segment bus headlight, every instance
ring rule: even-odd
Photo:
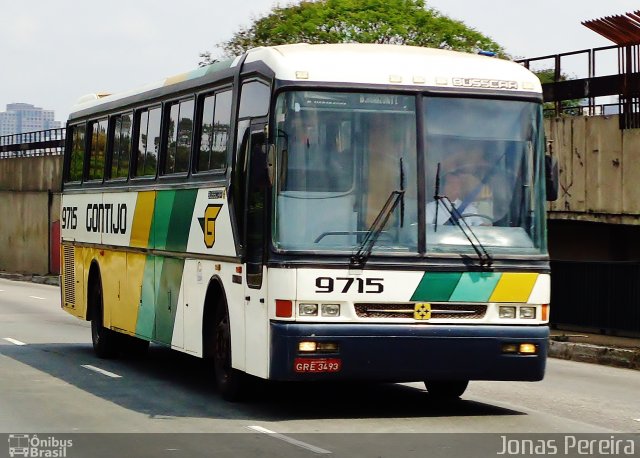
[[[534,307],[520,307],[519,310],[519,315],[521,319],[535,319],[536,315],[536,308]]]
[[[335,317],[340,316],[340,305],[338,304],[322,304],[321,307],[321,315],[327,317]]]
[[[499,318],[504,319],[512,319],[516,318],[516,307],[512,306],[500,306],[499,309]]]
[[[302,316],[317,316],[318,314],[318,304],[303,303],[299,303],[299,315]]]

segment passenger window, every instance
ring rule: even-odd
[[[146,109],[139,112],[138,117],[139,128],[137,152],[136,153],[137,160],[136,167],[136,176],[155,176],[160,142],[161,112],[160,107],[150,109]]]
[[[192,99],[171,104],[168,112],[169,118],[167,132],[167,153],[165,157],[164,174],[183,173],[188,172],[192,138],[193,126],[194,102]]]
[[[114,117],[114,130],[112,154],[111,169],[111,179],[122,178],[127,178],[129,174],[129,166],[131,150],[132,124],[132,114],[124,114]]]
[[[258,81],[252,81],[242,85],[241,98],[239,113],[239,118],[267,116],[268,112],[270,96],[270,88],[265,83]]]
[[[108,121],[107,119],[103,119],[91,123],[90,152],[89,157],[88,180],[103,180],[105,164]]]
[[[86,127],[83,123],[82,125],[76,125],[71,127],[71,151],[68,168],[66,179],[65,181],[68,182],[81,181],[83,175],[83,171],[85,147],[85,141]]]
[[[228,90],[205,98],[203,104],[203,113],[197,167],[197,171],[204,171],[222,169],[226,168],[227,148],[230,128],[232,95],[232,91]]]

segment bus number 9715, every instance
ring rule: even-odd
[[[352,290],[357,290],[357,293],[369,293],[378,294],[384,291],[383,278],[364,278],[342,277],[333,278],[331,277],[317,277],[315,282],[316,286],[316,293],[330,293],[337,290],[344,294]]]

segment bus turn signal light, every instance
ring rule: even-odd
[[[276,317],[283,318],[291,318],[293,315],[293,302],[290,300],[282,300],[276,299]]]
[[[519,343],[521,344],[513,343],[506,343],[502,345],[502,353],[505,354],[533,355],[537,353],[537,345],[530,343]]]
[[[548,321],[549,317],[549,308],[550,308],[548,304],[543,304],[542,306],[542,310],[541,317],[542,321]]]
[[[519,345],[519,353],[522,354],[535,354],[537,353],[537,349],[536,345],[528,343],[524,343]]]

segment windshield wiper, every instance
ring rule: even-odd
[[[443,206],[449,214],[449,221],[446,221],[445,224],[451,224],[450,221],[457,225],[458,227],[465,236],[480,259],[481,266],[485,267],[490,267],[493,261],[493,259],[482,244],[475,233],[463,218],[460,212],[446,195],[440,195],[440,176],[441,164],[438,162],[436,171],[434,197],[436,203],[434,225],[434,232],[437,232],[438,218],[438,212],[441,200]],[[445,201],[448,202],[449,206],[446,205]]]
[[[481,266],[489,268],[493,264],[493,259],[487,251],[474,232],[458,210],[448,197],[444,195],[436,195],[436,212],[442,201],[442,206],[446,209],[450,216],[450,220],[454,222],[465,236],[478,256]]]
[[[350,268],[363,268],[371,254],[373,247],[376,242],[394,210],[404,195],[405,190],[396,190],[392,191],[383,207],[376,217],[363,240],[359,246],[357,252],[351,256],[350,263]]]
[[[399,173],[400,189],[392,191],[387,200],[373,222],[371,226],[366,232],[366,236],[360,244],[356,253],[351,256],[350,263],[350,268],[363,268],[371,254],[374,246],[392,214],[400,201],[400,227],[404,228],[404,216],[405,210],[404,205],[405,183],[405,179],[403,163],[403,158],[399,157]]]

